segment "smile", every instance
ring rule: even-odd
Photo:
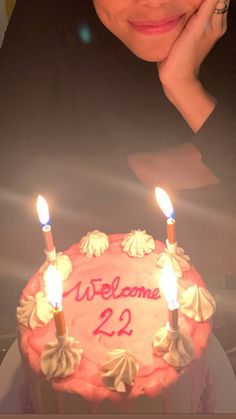
[[[182,17],[182,15],[180,16],[176,16],[168,19],[164,19],[159,21],[129,21],[129,24],[138,32],[147,35],[157,35],[162,34],[171,30],[177,25]]]

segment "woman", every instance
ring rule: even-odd
[[[199,191],[180,194],[181,199],[191,201],[210,196],[217,200],[222,199],[218,189],[216,199],[214,195],[214,186],[219,182],[231,192],[235,183],[235,146],[231,110],[235,103],[235,89],[234,32],[235,5],[225,0],[109,0],[30,0],[18,0],[2,49],[0,61],[1,118],[1,135],[3,139],[2,180],[4,187],[33,195],[37,190],[55,196],[71,208],[85,212],[82,229],[102,228],[114,231],[142,227],[153,230],[158,211],[149,202],[146,191],[137,180],[134,174],[149,187],[158,183],[173,189],[196,188],[209,185],[205,197]],[[191,239],[187,242],[182,229],[196,216],[189,209],[180,228],[185,244],[198,253]],[[68,244],[79,236],[73,237],[74,225],[68,235]],[[135,215],[130,210],[130,205],[136,206]],[[227,19],[232,23],[226,33]],[[14,168],[9,172],[9,161]],[[203,240],[198,235],[194,242]]]
[[[217,104],[217,99],[206,91],[199,78],[199,72],[201,64],[217,41],[226,32],[227,22],[228,2],[223,0],[217,1],[208,0],[184,1],[121,1],[115,4],[106,0],[94,0],[95,9],[100,19],[107,28],[115,35],[135,54],[141,59],[157,63],[160,80],[167,99],[173,104],[189,125],[193,132],[197,133],[215,109]],[[191,171],[191,163],[189,169],[190,179],[184,180],[188,174],[186,166],[179,187],[183,189],[185,184],[195,186],[202,186],[217,180],[200,164],[194,167],[199,183],[194,185],[194,172]],[[175,148],[174,163],[178,164],[178,159],[183,163],[187,164],[194,161],[196,150],[192,147],[182,147]],[[161,158],[165,160],[163,166],[171,156],[168,152]],[[176,180],[172,179],[172,185],[176,185]],[[163,182],[168,174],[165,172]]]
[[[135,54],[143,60],[158,63],[159,76],[167,97],[176,107],[186,120],[194,132],[198,131],[214,109],[216,100],[205,91],[198,78],[200,66],[216,42],[226,32],[228,5],[226,1],[199,0],[191,1],[131,1],[124,0],[117,3],[106,0],[94,0],[95,9],[100,19],[107,28],[114,34]]]

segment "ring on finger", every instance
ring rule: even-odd
[[[214,11],[215,14],[223,14],[227,12],[228,10],[229,5],[228,4],[227,0],[219,0],[218,3],[222,3],[224,4],[223,7],[219,8],[216,8]]]

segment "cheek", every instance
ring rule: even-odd
[[[127,4],[129,0],[93,0],[93,3],[97,14],[102,23],[111,30],[117,25],[117,21],[119,20],[122,13],[127,7]]]
[[[191,14],[195,13],[200,7],[201,5],[205,0],[180,0],[178,4],[180,8],[184,13]]]
[[[97,14],[97,15],[103,24],[107,25],[109,18],[109,13],[106,6],[106,2],[99,0],[93,0],[94,7]]]
[[[191,8],[195,11],[198,10],[201,5],[204,1],[205,0],[189,0],[189,4]],[[185,2],[187,1],[188,3],[188,0],[185,0]]]
[[[111,32],[118,38],[124,42],[125,44],[129,43],[130,34],[127,22],[126,16],[129,15],[127,11],[130,0],[93,0],[94,6],[98,17],[102,24]]]

